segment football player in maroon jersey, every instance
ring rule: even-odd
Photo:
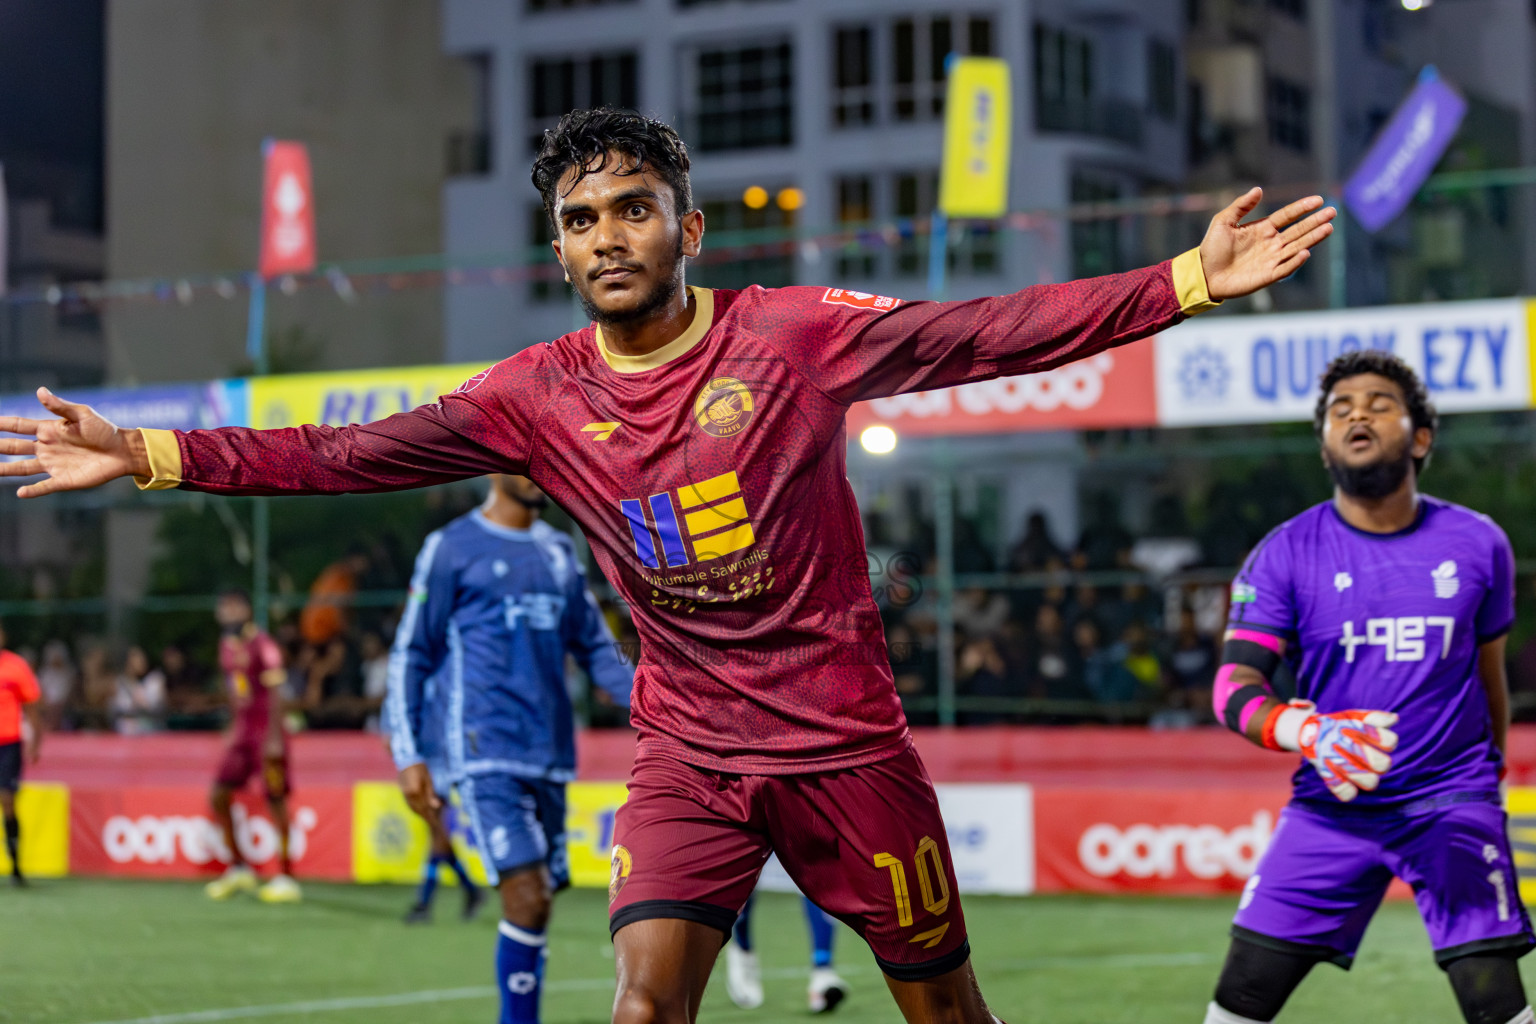
[[[574,111],[546,136],[532,174],[555,230],[554,253],[594,322],[586,328],[518,352],[433,404],[365,426],[187,431],[121,430],[89,409],[38,391],[55,420],[0,419],[0,430],[36,438],[0,440],[0,453],[30,457],[0,466],[0,475],[48,474],[19,492],[32,497],[134,475],[143,487],[186,487],[224,494],[313,494],[404,489],[494,472],[527,475],[582,525],[599,566],[631,608],[642,643],[631,718],[641,732],[627,800],[617,819],[610,891],[618,980],[616,1022],[692,1021],[714,962],[771,849],[808,896],[867,940],[907,1021],[992,1022],[971,969],[964,920],[934,789],[910,741],[864,564],[861,519],[845,475],[845,411],[856,401],[1047,369],[1168,329],[1188,316],[1284,279],[1331,233],[1333,213],[1316,195],[1244,224],[1263,196],[1254,188],[1215,216],[1200,248],[1144,270],[962,302],[912,302],[823,287],[715,291],[685,285],[686,261],[702,252],[705,219],[692,203],[686,147],[669,126],[628,112]]]

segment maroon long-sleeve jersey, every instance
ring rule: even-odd
[[[594,326],[514,354],[435,403],[367,425],[264,430],[222,428],[150,437],[157,482],[226,494],[309,494],[399,490],[494,472],[528,475],[583,527],[600,568],[630,607],[642,642],[631,713],[644,745],[708,769],[748,774],[822,771],[870,763],[899,751],[909,741],[868,576],[860,517],[846,474],[845,413],[852,402],[1053,367],[1167,328],[1209,304],[1196,252],[1169,263],[1121,275],[1027,289],[1009,296],[950,303],[910,302],[822,287],[691,292],[697,313],[685,334],[644,358],[615,355]]]

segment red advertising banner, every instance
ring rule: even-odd
[[[1035,788],[1036,891],[1059,892],[1198,894],[1241,890],[1268,844],[1280,811],[1289,798],[1289,787],[1238,789]]]
[[[221,871],[229,854],[209,809],[207,789],[200,786],[146,786],[127,788],[72,788],[70,795],[70,871],[75,874],[189,878]],[[305,787],[290,798],[290,848],[296,874],[302,878],[352,879],[352,786]],[[275,869],[279,836],[262,799],[253,793],[241,793],[234,810],[236,837],[246,858],[260,873]]]
[[[268,279],[285,274],[310,272],[316,267],[317,258],[314,225],[314,208],[309,156],[303,143],[268,139],[264,144],[264,166],[263,209],[259,271],[262,277]]]
[[[1049,371],[974,383],[948,389],[897,396],[856,404],[847,415],[850,438],[872,425],[885,424],[900,434],[917,436],[974,433],[996,433],[1065,428],[1088,429],[1155,425],[1157,417],[1153,339],[1147,339]]]

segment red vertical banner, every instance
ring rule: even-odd
[[[307,149],[302,142],[267,140],[264,144],[264,174],[262,227],[259,271],[264,280],[285,274],[310,272],[316,268],[317,259],[314,225],[314,207],[310,165]]]

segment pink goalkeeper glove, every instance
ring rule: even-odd
[[[1274,749],[1298,751],[1311,763],[1331,792],[1341,801],[1351,801],[1363,790],[1376,790],[1382,775],[1392,766],[1391,752],[1398,745],[1398,735],[1389,728],[1398,721],[1398,714],[1381,711],[1355,710],[1319,714],[1311,701],[1295,700],[1272,711],[1264,727],[1264,744]]]

